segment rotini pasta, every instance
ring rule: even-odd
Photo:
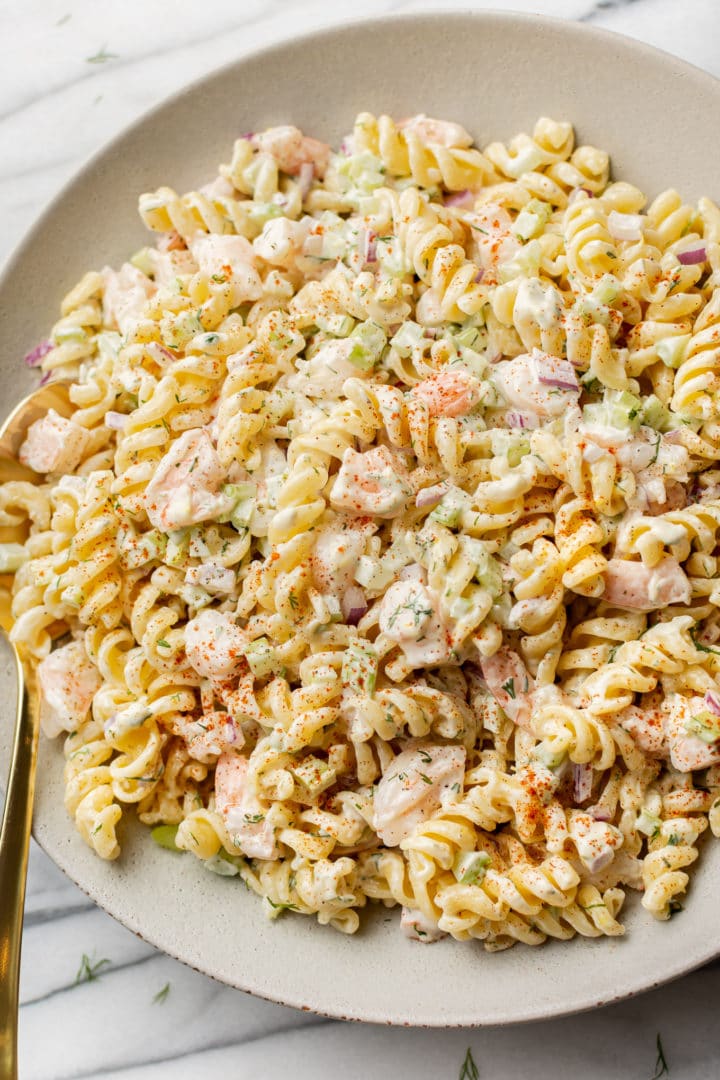
[[[61,319],[27,361],[70,385],[70,415],[51,412],[31,426],[18,456],[23,471],[0,489],[0,571],[13,577],[12,637],[37,673],[44,732],[65,737],[66,807],[84,841],[106,860],[120,856],[123,815],[131,805],[162,847],[193,854],[208,871],[239,879],[260,896],[270,919],[290,910],[352,934],[368,901],[402,907],[401,928],[414,940],[478,940],[490,951],[547,940],[620,935],[624,887],[643,891],[642,907],[661,920],[676,911],[705,828],[720,836],[720,595],[717,547],[720,518],[720,212],[708,198],[692,208],[672,189],[650,201],[630,183],[609,180],[609,155],[575,140],[570,123],[541,118],[531,132],[479,149],[461,125],[419,115],[401,121],[362,112],[338,152],[288,125],[239,138],[214,181],[183,195],[166,186],[140,196],[139,213],[155,238],[120,268],[91,270],[63,301]]]

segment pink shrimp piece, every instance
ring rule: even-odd
[[[79,464],[90,442],[90,434],[86,429],[72,421],[61,416],[51,408],[46,415],[30,425],[18,455],[21,463],[36,472],[43,474],[72,472]]]
[[[147,515],[153,525],[166,532],[208,520],[217,519],[231,512],[235,504],[233,499],[222,492],[221,487],[225,480],[225,473],[207,431],[203,429],[190,429],[174,442],[159,463],[156,472],[146,489],[144,499]]]
[[[412,493],[411,489],[402,476],[398,474],[398,465],[387,447],[381,446],[360,454],[349,447],[344,453],[341,466],[330,494],[330,501],[333,508],[364,516],[369,515],[385,518],[394,517],[403,512]]]
[[[707,709],[702,697],[685,698],[677,694],[668,694],[664,702],[665,727],[672,766],[683,773],[706,768],[720,762],[720,747],[717,743],[707,743],[687,729],[687,722]]]
[[[205,609],[188,622],[185,628],[185,647],[188,661],[200,676],[223,680],[235,674],[243,662],[246,638],[229,614],[212,609]]]
[[[481,669],[491,694],[506,714],[516,723],[521,726],[528,725],[531,710],[530,695],[534,689],[534,681],[518,654],[504,646],[492,656],[481,660]]]
[[[232,287],[232,299],[234,306],[259,299],[262,294],[262,283],[255,262],[255,253],[251,244],[245,237],[237,235],[222,235],[197,233],[189,242],[189,248],[201,272],[210,277],[227,278]]]
[[[40,663],[37,670],[38,685],[40,693],[40,720],[44,735],[54,739],[62,730],[71,731],[85,721],[94,696],[102,682],[100,674],[87,656],[83,645],[79,642],[73,642],[55,650]]]
[[[448,148],[466,148],[472,145],[472,137],[462,126],[456,123],[434,119],[423,114],[419,114],[401,121],[397,125],[400,130],[414,133],[422,140],[429,143],[436,143]]]
[[[179,276],[195,274],[198,268],[192,253],[183,247],[170,249],[153,253],[152,260],[154,282],[159,287],[176,286],[176,281]]]
[[[273,156],[281,170],[291,175],[297,175],[303,165],[311,164],[317,176],[322,178],[328,166],[330,151],[329,145],[305,135],[296,127],[289,125],[285,125],[270,128],[253,136],[252,143],[256,148]]]
[[[186,243],[175,229],[170,232],[161,234],[157,242],[157,249],[161,252],[177,251],[186,250]]]
[[[411,940],[418,941],[425,944],[433,943],[447,936],[444,932],[440,931],[437,926],[421,911],[403,906],[400,923],[403,934]]]
[[[465,371],[459,369],[438,372],[421,381],[412,389],[411,394],[425,403],[431,416],[456,417],[467,415],[480,399],[480,382],[476,377]]]
[[[646,709],[631,705],[617,715],[617,721],[622,728],[630,733],[639,749],[650,756],[656,758],[666,758],[668,754],[665,738],[663,716],[659,709]]]
[[[216,805],[234,842],[248,858],[269,859],[278,859],[281,853],[275,841],[274,828],[266,819],[265,810],[247,782],[249,763],[248,758],[233,751],[227,751],[218,758],[215,776],[215,793]]]
[[[148,300],[156,293],[157,287],[146,275],[129,263],[125,263],[118,272],[106,266],[101,272],[104,284],[103,301],[104,320],[107,324],[117,327],[122,334],[126,334],[138,321]]]
[[[511,260],[520,249],[521,244],[511,231],[512,219],[504,208],[496,204],[488,203],[479,207],[475,212],[467,215],[467,220],[473,231],[473,240],[481,266],[486,269],[501,265]]]
[[[396,846],[409,836],[415,827],[428,818],[439,808],[444,798],[456,798],[462,787],[466,756],[465,748],[458,746],[433,745],[428,742],[402,752],[392,761],[376,788],[373,803],[373,828],[382,842],[388,846]]]
[[[610,559],[607,566],[603,600],[614,606],[630,610],[651,611],[677,603],[688,604],[691,596],[690,583],[676,559],[667,556],[651,569],[640,562],[620,559]]]

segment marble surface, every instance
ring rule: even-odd
[[[715,1001],[720,990],[720,965],[712,965],[668,987],[592,1014],[518,1028],[436,1032],[395,1030],[330,1021],[258,1000],[220,985],[155,951],[100,911],[35,847],[32,852],[24,939],[20,1036],[22,1080],[113,1076],[129,1080],[178,1080],[219,1074],[241,1080],[301,1080],[341,1076],[346,1080],[387,1076],[425,1080],[456,1080],[470,1046],[482,1080],[553,1079],[561,1072],[571,1078],[648,1080],[662,1074],[677,1080],[709,1080],[720,1075],[720,1046]],[[23,4],[0,4],[0,39],[5,45],[0,73],[0,259],[5,258],[43,206],[88,155],[153,104],[191,80],[242,53],[294,33],[366,14],[458,7],[443,0],[357,0],[352,6],[325,0],[212,0],[211,4],[138,0],[102,4],[97,0],[28,0]],[[720,76],[720,4],[713,0],[515,0],[507,7],[586,21],[636,37],[676,54]],[[500,8],[501,1],[465,0],[463,8]],[[94,978],[78,982],[84,956]],[[669,1072],[656,1060],[659,1036]]]

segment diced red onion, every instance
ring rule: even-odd
[[[444,198],[444,206],[455,206],[464,209],[471,209],[475,200],[475,194],[469,190],[467,189],[461,191],[452,193]]]
[[[663,433],[663,440],[672,445],[680,444],[682,442],[683,432],[681,429],[673,429],[673,430]]]
[[[301,197],[304,200],[307,196],[311,188],[315,172],[313,162],[304,162],[300,167],[298,180]]]
[[[52,379],[54,372],[48,370],[42,377],[39,382],[39,386],[44,386]]]
[[[717,716],[720,716],[720,695],[710,691],[705,694],[704,702],[708,709]]]
[[[575,390],[579,389],[579,385],[576,379],[573,383],[568,379],[563,379],[549,376],[539,375],[539,382],[544,385],[561,389]]]
[[[573,776],[574,798],[577,803],[581,803],[588,799],[592,792],[592,774],[593,772],[591,764],[574,764],[573,769]]]
[[[364,593],[360,587],[356,585],[351,585],[345,591],[341,600],[341,608],[343,616],[347,624],[356,626],[368,610],[368,604]]]
[[[52,342],[46,339],[40,343],[24,357],[24,361],[27,366],[33,368],[40,366],[43,357],[54,347]]]
[[[527,425],[525,415],[519,412],[509,412],[505,414],[505,419],[509,427],[514,428],[519,428],[524,429]]]
[[[475,275],[473,279],[475,283],[480,283],[483,279],[486,271],[482,268],[480,268]]]
[[[678,253],[677,255],[678,261],[684,265],[692,265],[704,263],[707,259],[707,255],[705,246],[700,246]]]
[[[603,822],[608,822],[612,821],[612,815],[606,807],[596,805],[588,808],[587,811],[596,821]]]
[[[590,198],[594,198],[594,194],[590,189],[582,187],[577,187],[571,191],[568,201],[570,205],[579,198],[582,194],[586,195]]]
[[[241,139],[249,141],[253,140],[255,137],[255,132],[247,132],[240,136]]]
[[[418,509],[437,504],[441,500],[448,490],[446,484],[441,483],[419,490],[416,496],[415,504]]]
[[[124,429],[126,422],[128,418],[126,414],[110,410],[105,415],[105,425],[110,429],[119,431]]]
[[[423,336],[430,339],[436,340],[442,335],[443,331],[440,327],[426,327],[424,328],[424,332]]]
[[[377,240],[375,233],[370,230],[362,228],[358,234],[358,252],[363,261],[363,264],[369,264],[377,262],[376,246]]]
[[[607,220],[608,230],[612,238],[623,241],[642,240],[643,215],[638,214],[624,213],[613,210],[609,214]]]
[[[225,735],[227,742],[235,744],[238,740],[238,733],[234,722],[232,718],[228,718],[225,723]]]

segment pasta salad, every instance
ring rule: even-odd
[[[31,472],[0,487],[0,569],[12,579],[13,639],[36,672],[44,733],[65,740],[65,806],[85,842],[104,860],[120,855],[121,817],[131,806],[161,846],[193,854],[210,871],[238,878],[261,897],[271,919],[289,909],[352,934],[368,901],[400,907],[403,931],[418,941],[479,939],[490,950],[575,936],[620,935],[624,889],[640,890],[644,909],[661,920],[678,910],[703,831],[720,835],[720,586],[717,539],[720,522],[720,209],[706,197],[690,206],[672,189],[651,201],[631,183],[610,179],[607,153],[575,142],[571,124],[540,118],[532,132],[479,149],[461,125],[420,115],[399,121],[362,113],[337,151],[289,125],[239,137],[216,179],[185,195],[165,186],[139,197],[140,216],[155,238],[120,268],[91,270],[64,299],[59,323],[25,360],[71,388],[68,415],[53,411],[30,426],[18,459]]]

